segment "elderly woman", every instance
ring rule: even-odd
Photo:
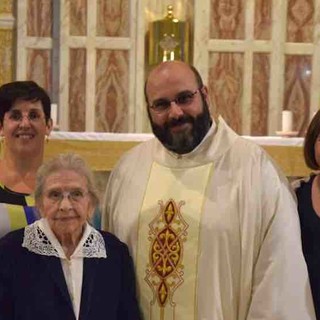
[[[32,81],[15,81],[0,86],[0,132],[2,155],[0,162],[0,237],[8,232],[25,226],[35,221],[37,217],[32,207],[34,203],[34,199],[31,195],[34,190],[36,173],[43,161],[44,149],[44,145],[52,129],[52,121],[50,116],[51,108],[51,103],[48,95],[45,90]]]
[[[132,262],[126,246],[110,233],[98,231],[87,222],[99,202],[90,171],[79,156],[71,154],[64,154],[54,158],[40,168],[37,175],[35,191],[35,202],[42,218],[23,229],[12,231],[0,240],[0,319],[21,319],[25,320],[38,319],[55,320],[59,319],[118,320],[133,320],[140,319],[135,293],[135,283]]]
[[[303,251],[308,269],[313,298],[317,317],[320,320],[320,177],[319,173],[320,167],[320,111],[318,111],[313,118],[307,130],[304,145],[304,156],[307,166],[313,171],[309,177],[294,182],[293,185],[295,188],[298,201],[298,209],[300,220]]]

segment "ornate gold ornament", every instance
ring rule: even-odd
[[[169,5],[167,8],[167,14],[164,19],[155,21],[150,23],[148,40],[149,44],[148,57],[148,61],[149,65],[154,65],[164,61],[175,60],[181,60],[188,63],[190,58],[189,56],[190,48],[190,40],[189,25],[187,21],[181,21],[174,17],[173,12],[173,6]]]
[[[185,202],[176,203],[173,199],[169,199],[164,205],[161,200],[159,203],[160,207],[159,213],[149,225],[149,239],[150,243],[149,252],[149,262],[147,266],[145,280],[152,290],[154,295],[153,304],[157,302],[160,308],[164,308],[168,304],[174,307],[174,293],[177,289],[184,281],[184,268],[183,261],[184,243],[187,238],[187,233],[188,225],[183,218],[180,210]]]

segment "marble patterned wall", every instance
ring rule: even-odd
[[[242,83],[243,73],[243,54],[239,53],[211,53],[209,56],[209,77],[208,85],[210,96],[214,106],[213,113],[216,117],[219,113],[236,131],[240,132],[242,127],[241,104],[241,99],[243,87]],[[245,0],[238,1],[220,0],[211,0],[210,27],[210,38],[223,40],[228,39],[244,39],[244,12]]]
[[[98,50],[97,53],[96,80],[96,126],[95,131],[102,132],[128,132],[128,98],[129,80],[128,76],[129,72],[129,61],[128,52],[117,50]]]
[[[100,132],[128,132],[129,124],[128,110],[129,98],[129,67],[130,63],[128,50],[106,50],[98,49],[96,52],[96,76],[95,127],[95,131]],[[116,0],[112,1],[98,0],[97,19],[97,36],[102,37],[130,37],[130,1],[126,0]]]
[[[52,20],[53,22],[52,15],[52,0],[28,0],[27,5],[27,36],[40,37],[52,37]]]
[[[94,171],[94,176],[93,174],[96,190],[97,190],[101,206],[103,204],[104,198],[105,193],[108,180],[110,173],[109,171]]]
[[[271,38],[272,16],[272,9],[271,5],[272,1],[268,0],[256,0],[255,3],[256,4],[254,14],[254,38],[258,40],[270,40]]]
[[[208,84],[210,96],[214,107],[213,113],[216,117],[220,114],[236,132],[242,132],[241,100],[243,87],[242,81],[243,75],[243,54],[239,53],[211,53],[209,56],[209,79]],[[244,12],[245,0],[211,0],[210,29],[210,38],[223,40],[228,39],[244,39]]]
[[[268,94],[269,90],[270,68],[270,54],[256,53],[253,57],[253,66],[254,64],[253,73],[252,103],[251,126],[251,135],[256,136],[266,135],[268,128],[268,116],[269,96]]]
[[[70,11],[70,35],[75,36],[86,36],[87,34],[87,0],[80,0],[76,1],[69,1]]]
[[[312,0],[288,0],[287,26],[287,42],[297,42],[304,43],[313,42],[314,12],[315,14],[314,1]]]
[[[86,131],[86,119],[90,118],[89,112],[94,111],[93,115],[94,131],[109,132],[128,132],[129,124],[129,76],[130,64],[135,63],[129,59],[129,50],[120,50],[116,48],[117,38],[127,38],[130,42],[130,0],[97,0],[95,7],[92,1],[82,0],[77,1],[68,0],[69,10],[70,31],[67,36],[70,42],[77,43],[69,51],[69,91],[68,95],[69,113],[69,131]],[[94,93],[87,88],[94,81]],[[82,36],[84,40],[78,42],[77,36]],[[92,102],[88,106],[88,101]]]
[[[195,25],[203,22],[194,20],[196,10],[207,10],[209,16],[208,39],[200,40],[209,42],[209,49],[202,54],[208,54],[207,67],[210,97],[215,107],[214,114],[222,114],[230,125],[239,133],[245,132],[254,135],[274,134],[270,129],[270,120],[280,116],[282,108],[294,111],[294,128],[302,136],[309,121],[310,113],[311,96],[317,89],[313,83],[315,78],[320,84],[320,75],[314,76],[316,66],[314,57],[317,29],[319,25],[315,11],[320,5],[320,0],[279,0],[279,2],[269,0],[212,0],[205,2],[208,8],[196,7],[199,3],[194,0],[139,0],[135,2],[127,0],[61,0],[60,4],[68,6],[68,35],[63,41],[68,44],[67,50],[62,50],[59,58],[67,56],[67,75],[59,87],[63,89],[67,83],[68,99],[63,103],[68,104],[68,128],[73,131],[83,131],[91,120],[87,112],[92,112],[93,124],[90,128],[97,131],[123,132],[134,131],[135,125],[131,123],[137,119],[143,106],[135,106],[136,97],[143,94],[141,80],[146,73],[144,39],[149,22],[165,17],[167,5],[173,4],[174,12],[178,19],[189,20],[192,30]],[[54,53],[48,46],[53,37],[53,10],[54,0],[25,0],[27,5],[26,34],[32,46],[27,48],[25,76],[38,82],[50,92],[53,86],[54,71],[57,66],[53,63]],[[5,71],[0,73],[0,83],[14,77],[13,65],[14,57],[13,43],[14,39],[12,29],[1,27],[0,15],[0,68]],[[275,69],[275,64],[284,66],[277,73],[283,82],[283,87],[273,88],[270,82]],[[0,0],[0,12],[13,16],[12,0]],[[276,23],[275,17],[281,13],[283,18],[283,26]],[[277,28],[283,30],[284,34],[277,43]],[[274,51],[283,48],[282,54],[274,58]],[[274,94],[282,95],[283,99],[272,100]],[[281,3],[284,12],[276,12],[275,8],[281,8],[277,3]],[[221,49],[212,45],[215,41],[221,45]],[[144,74],[139,78],[133,78],[135,73]],[[59,22],[64,26],[66,16]],[[90,83],[94,83],[94,90],[90,90]],[[136,12],[137,8],[143,9],[143,13]],[[88,95],[94,95],[93,99],[88,99]]]
[[[242,126],[241,107],[241,99],[243,87],[242,79],[243,77],[243,55],[238,53],[212,53],[210,56],[209,80],[208,85],[211,101],[214,108],[212,112],[215,117],[219,114],[231,124],[234,129],[239,132]]]
[[[312,55],[287,55],[285,61],[285,81],[284,104],[284,109],[292,110],[294,117],[294,126],[293,130],[298,131],[300,136],[303,136],[309,123],[310,115],[310,95],[312,68]],[[313,43],[314,21],[315,8],[313,0],[288,0],[287,31],[287,42],[304,43]]]
[[[299,132],[299,135],[304,135],[307,126],[309,122],[310,91],[311,75],[311,56],[307,56],[287,55],[285,63],[285,90],[284,109],[293,110],[294,122],[293,130]]]
[[[11,30],[1,29],[0,27],[0,71],[1,69],[0,76],[0,85],[9,82],[13,80],[13,63],[12,59],[13,53],[13,48],[12,44],[13,40],[13,31]]]
[[[70,131],[85,131],[85,116],[86,108],[85,103],[86,83],[87,79],[86,74],[86,50],[82,48],[77,49],[70,49],[69,53],[70,59],[70,70],[73,70],[69,74],[69,125]]]
[[[14,48],[13,44],[14,34],[14,27],[13,4],[13,0],[1,0],[0,3],[0,71],[1,69],[0,76],[0,85],[9,82],[13,80],[13,74],[14,68],[13,64],[14,62],[12,58],[14,55]],[[13,21],[8,26],[8,17]]]
[[[287,19],[284,29],[284,40],[281,44],[283,49],[282,56],[278,53],[277,58],[272,60],[272,54],[281,39],[281,24],[273,25],[273,16],[278,14],[272,6],[276,3],[269,0],[256,0],[252,6],[248,1],[240,0],[210,0],[210,25],[209,40],[216,44],[209,55],[208,80],[210,94],[215,108],[214,113],[222,115],[230,126],[239,133],[243,135],[243,128],[247,127],[250,135],[269,135],[268,123],[270,108],[274,108],[270,103],[270,97],[273,93],[270,86],[271,71],[282,67],[278,65],[272,67],[272,63],[285,63],[284,72],[278,71],[279,75],[283,75],[283,100],[283,104],[279,108],[292,110],[294,115],[294,129],[299,135],[303,135],[309,122],[310,116],[310,104],[312,69],[312,48],[303,45],[314,45],[315,13],[315,0],[287,0],[286,12],[282,12]],[[248,100],[250,115],[244,119],[244,109]],[[250,82],[243,83],[248,77],[248,72],[252,73]],[[249,90],[250,100],[244,95]],[[221,42],[214,42],[217,38]]]
[[[269,86],[270,72],[270,53],[253,53],[252,96],[252,103],[251,120],[250,131],[251,135],[256,136],[267,135],[268,131]],[[272,9],[270,0],[255,0],[254,21],[254,40],[271,40],[272,24]]]
[[[52,76],[51,57],[51,50],[27,49],[27,72],[26,79],[35,81],[39,85],[45,89],[49,93],[51,93]]]
[[[227,39],[244,39],[245,8],[246,0],[211,0],[210,32],[210,38]]]
[[[1,14],[5,13],[8,14],[12,14],[13,12],[13,0],[2,0],[0,3],[0,12]]]
[[[26,13],[27,18],[26,21],[26,36],[34,39],[35,43],[39,42],[43,39],[47,38],[52,39],[53,6],[52,0],[27,0]],[[52,50],[50,49],[36,48],[36,44],[34,48],[26,48],[26,73],[24,76],[25,79],[32,80],[38,83],[42,87],[51,95],[52,91]]]
[[[130,11],[129,0],[114,0],[112,1],[98,0],[98,8],[97,12],[98,16],[97,21],[97,36],[114,37],[129,37],[129,20]]]

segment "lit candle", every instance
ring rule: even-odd
[[[292,132],[292,124],[293,116],[292,111],[288,110],[283,110],[282,113],[282,132]]]

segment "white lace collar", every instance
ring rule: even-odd
[[[67,259],[60,243],[52,231],[46,219],[43,218],[25,227],[22,246],[34,253],[47,256],[54,256],[63,259]],[[100,233],[87,223],[82,237],[76,249],[70,258],[107,258],[104,239]]]

